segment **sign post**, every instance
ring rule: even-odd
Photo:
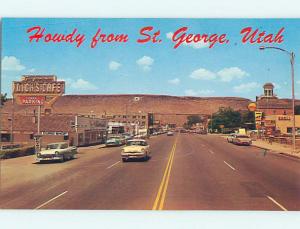
[[[59,81],[55,75],[23,75],[20,81],[13,81],[12,88],[13,86],[13,101],[20,105],[37,106],[38,110],[37,119],[37,132],[34,138],[36,152],[39,152],[41,148],[41,114],[42,106],[51,107],[58,97],[65,93],[65,81]]]

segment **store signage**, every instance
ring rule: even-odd
[[[65,93],[65,81],[58,81],[56,76],[52,75],[23,75],[20,81],[13,81],[12,88],[13,93],[13,97],[17,104],[24,105],[40,105],[51,106],[58,97]]]
[[[20,96],[19,99],[21,104],[24,105],[43,105],[45,100],[45,96]]]
[[[22,81],[14,81],[13,84],[13,94],[44,94],[59,95],[64,93],[65,91],[65,82],[63,81],[57,81],[56,76],[23,76],[21,80]]]
[[[252,102],[253,103],[249,103],[248,106],[248,110],[252,112],[256,110],[257,106],[256,103]]]
[[[255,112],[255,120],[257,121],[261,121],[262,119],[262,112]]]
[[[290,121],[291,119],[291,117],[289,116],[279,116],[278,119],[280,121]]]

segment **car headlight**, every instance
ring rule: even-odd
[[[37,157],[40,157],[41,155],[41,153],[37,153]]]

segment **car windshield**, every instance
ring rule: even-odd
[[[59,144],[50,144],[48,145],[47,145],[46,149],[59,149]]]
[[[148,144],[144,141],[128,141],[126,145],[129,146],[135,146],[133,145],[141,146],[145,146]]]

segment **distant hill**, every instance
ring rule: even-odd
[[[115,95],[65,95],[59,98],[54,104],[52,108],[52,113],[67,113],[90,114],[98,115],[107,114],[126,114],[142,112],[143,113],[152,113],[156,114],[156,119],[162,120],[164,122],[180,124],[180,125],[186,121],[186,117],[191,114],[195,114],[210,115],[221,107],[231,107],[236,110],[246,110],[250,100],[248,99],[236,97],[201,97],[179,96],[157,95],[133,94],[119,94]],[[15,105],[14,109],[16,113],[21,113],[26,114],[33,113],[33,107]],[[3,106],[3,112],[11,112],[11,99]]]

